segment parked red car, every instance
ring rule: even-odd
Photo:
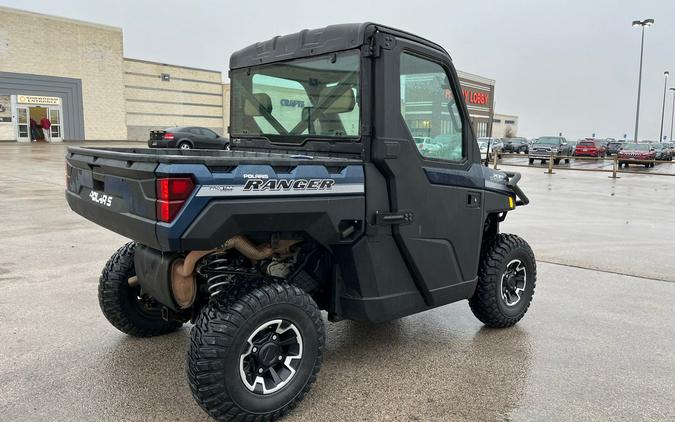
[[[606,157],[606,149],[604,145],[598,141],[591,139],[585,139],[587,140],[579,141],[577,145],[574,152],[575,156],[602,157]]]
[[[630,163],[637,164],[644,164],[645,168],[654,167],[654,161],[656,157],[656,153],[650,144],[626,143],[618,154],[619,166],[625,165],[627,168]]]

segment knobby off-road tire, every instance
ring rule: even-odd
[[[509,234],[500,234],[487,240],[482,251],[478,284],[473,295],[469,300],[470,307],[475,316],[487,326],[497,328],[513,326],[524,316],[530,305],[534,292],[536,280],[536,263],[534,255],[529,245],[518,236]],[[524,274],[524,282],[519,281]],[[516,293],[519,288],[523,288],[520,292]]]
[[[108,261],[102,272],[99,282],[98,294],[100,307],[104,315],[111,324],[124,333],[137,337],[148,337],[161,335],[174,331],[183,325],[178,322],[167,322],[161,318],[161,309],[152,299],[146,296],[141,302],[141,291],[140,286],[132,287],[128,285],[128,279],[136,274],[134,264],[135,242],[130,242],[118,249]]]
[[[271,421],[280,418],[301,401],[315,381],[322,362],[325,337],[323,322],[317,305],[309,295],[295,286],[283,283],[270,283],[250,287],[225,300],[211,301],[202,311],[192,329],[190,348],[188,354],[188,378],[194,399],[210,415],[220,421],[240,420],[253,421]],[[290,377],[285,378],[283,386],[273,377],[263,354],[269,347],[273,338],[282,343],[290,343],[294,351],[274,349],[273,357],[278,357],[278,362],[271,364],[277,377],[283,378],[288,355],[300,355],[295,371]],[[280,332],[281,327],[287,331],[275,337],[271,335]],[[258,375],[266,380],[258,382]],[[265,392],[263,388],[278,390]]]

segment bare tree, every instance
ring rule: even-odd
[[[507,138],[513,138],[515,135],[514,131],[512,126],[507,126],[504,132],[504,137]]]

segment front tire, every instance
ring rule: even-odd
[[[526,313],[530,305],[534,292],[536,280],[536,263],[534,255],[529,245],[518,236],[509,234],[499,234],[486,242],[490,242],[483,246],[478,282],[475,292],[469,300],[470,307],[475,316],[487,326],[497,328],[509,327],[515,325]]]
[[[224,302],[213,301],[203,309],[191,333],[191,342],[188,354],[188,379],[194,398],[203,409],[217,420],[274,420],[284,415],[301,401],[314,382],[321,367],[325,337],[324,328],[319,309],[313,299],[305,292],[294,286],[283,283],[271,283],[251,288]]]
[[[140,286],[133,287],[129,285],[128,279],[136,275],[134,264],[135,242],[129,242],[116,251],[108,261],[102,272],[99,282],[98,294],[100,307],[107,320],[116,328],[126,334],[137,337],[150,337],[170,333],[182,326],[181,322],[169,322],[162,319],[160,305],[152,298],[142,292]]]

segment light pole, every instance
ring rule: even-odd
[[[665,108],[665,104],[667,89],[667,82],[669,74],[669,72],[665,70],[664,75],[664,90],[663,95],[662,114],[660,132],[659,140],[660,144],[663,140],[663,128],[664,118]]]
[[[673,123],[675,119],[675,87],[671,87],[670,90],[673,91],[673,104],[671,120],[671,125],[669,141],[672,142],[673,140]]]
[[[644,33],[645,27],[648,27],[654,24],[654,19],[647,19],[640,21],[641,20],[636,20],[631,23],[633,27],[641,26],[641,40],[640,61],[637,102],[636,119],[634,137],[634,142],[638,142],[638,133],[639,115],[640,103],[641,85],[642,67],[643,61],[644,39]]]

